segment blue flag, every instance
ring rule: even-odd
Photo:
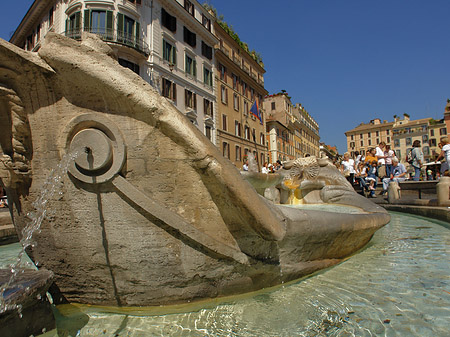
[[[257,100],[256,99],[252,106],[250,110],[251,113],[260,120],[260,123],[263,124],[262,117],[261,118],[261,113],[258,106]]]

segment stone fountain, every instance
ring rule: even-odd
[[[297,189],[293,195],[304,203],[357,205],[362,211],[359,215],[296,209],[278,205],[262,196],[264,190],[282,182],[279,177],[270,178],[270,184],[258,185],[259,193],[200,131],[167,100],[136,74],[118,64],[108,46],[93,35],[86,35],[81,43],[50,32],[37,53],[26,52],[0,39],[0,141],[4,155],[0,164],[0,176],[7,190],[14,223],[19,234],[28,221],[26,214],[33,211],[32,201],[37,197],[49,171],[68,153],[75,157],[62,181],[61,192],[47,202],[52,213],[46,217],[33,237],[36,243],[27,253],[42,268],[54,273],[54,283],[50,290],[57,304],[64,301],[113,306],[149,306],[180,303],[248,292],[293,280],[338,263],[363,247],[377,230],[391,219],[385,210],[358,195],[326,160],[314,158],[285,164],[285,168]],[[256,184],[267,177],[252,180]]]

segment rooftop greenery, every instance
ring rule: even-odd
[[[233,27],[224,21],[224,16],[220,14],[220,16],[217,11],[213,6],[206,3],[204,3],[201,5],[215,17],[216,21],[228,34],[232,39],[236,41],[241,48],[245,51],[264,69],[264,63],[263,63],[261,54],[254,50],[250,50],[248,44],[240,40],[238,34],[234,31]]]

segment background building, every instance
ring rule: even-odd
[[[286,92],[265,96],[263,105],[266,112],[266,132],[268,139],[269,162],[292,160],[309,154],[310,155],[319,156],[319,125],[300,104],[293,105],[290,98]]]
[[[264,80],[263,76],[265,72],[261,62],[257,61],[248,50],[231,36],[229,28],[224,22],[214,21],[215,33],[220,42],[216,46],[216,82],[218,106],[218,115],[220,119],[218,126],[218,144],[221,148],[224,156],[232,161],[236,167],[241,168],[247,156],[252,155],[257,161],[260,167],[265,161],[267,154],[267,147],[265,139],[265,114],[262,104],[263,98],[267,93],[264,87]],[[250,111],[255,102],[259,110],[260,119]]]
[[[176,107],[183,113],[212,141],[216,142],[215,112],[215,94],[213,77],[215,64],[213,47],[218,41],[214,34],[211,15],[195,0],[156,0],[152,1],[130,0],[36,0],[31,7],[10,40],[13,44],[30,51],[37,51],[46,34],[51,31],[79,40],[84,32],[90,32],[98,35],[111,46],[120,64],[131,69],[151,84],[164,96],[171,100]]]
[[[353,158],[355,151],[359,151],[360,155],[365,155],[367,151],[371,148],[376,147],[382,140],[387,144],[392,146],[392,130],[393,122],[382,121],[379,119],[374,119],[367,123],[362,123],[355,128],[345,133],[347,140],[347,153],[348,151]]]

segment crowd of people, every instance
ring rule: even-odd
[[[435,162],[441,161],[441,168],[439,172],[434,172],[430,169],[424,170],[424,155],[421,148],[421,143],[418,139],[413,142],[412,149],[407,155],[406,160],[410,167],[409,170],[400,162],[395,153],[385,142],[380,142],[377,147],[369,149],[364,157],[356,150],[355,157],[351,158],[348,152],[345,153],[341,162],[339,168],[343,174],[352,185],[359,185],[361,189],[369,192],[368,197],[375,197],[375,191],[378,183],[382,183],[383,189],[380,194],[385,195],[390,182],[394,181],[398,182],[410,179],[418,182],[423,176],[423,180],[428,180],[439,179],[439,176],[445,175],[450,176],[449,166],[450,160],[450,146],[448,137],[442,137],[439,144],[441,151]]]

